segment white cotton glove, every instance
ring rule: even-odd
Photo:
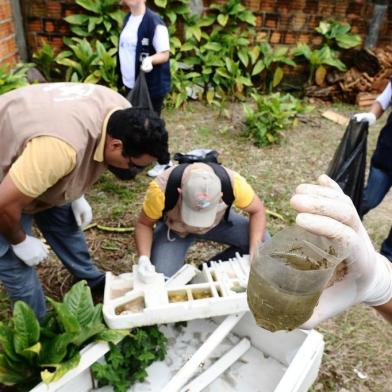
[[[138,262],[138,267],[137,271],[138,277],[142,282],[147,283],[151,281],[155,276],[156,272],[155,273],[155,268],[152,264],[149,257],[147,256],[140,256]]]
[[[369,126],[374,124],[376,121],[376,115],[370,112],[366,112],[364,113],[358,113],[353,115],[353,117],[356,121],[361,122],[359,121],[364,121],[368,122]]]
[[[48,250],[42,241],[32,236],[26,235],[26,238],[21,242],[15,245],[11,245],[12,249],[16,256],[20,259],[27,265],[31,267],[38,265],[42,261],[48,256]]]
[[[83,195],[79,199],[77,199],[71,203],[71,207],[76,221],[77,225],[83,228],[84,227],[91,223],[93,216],[91,207]]]
[[[302,184],[297,187],[295,194],[291,199],[290,203],[299,213],[296,219],[297,224],[310,232],[339,241],[342,245],[352,250],[346,260],[347,270],[343,278],[324,290],[311,318],[302,326],[306,328],[312,328],[322,321],[331,317],[358,303],[363,302],[371,306],[381,305],[389,301],[392,296],[392,264],[384,257],[376,252],[366,231],[350,198],[346,196],[338,185],[326,175],[321,175],[318,180],[320,185]]]
[[[152,61],[150,56],[143,58],[143,60],[141,66],[141,70],[147,73],[151,72],[153,68]]]

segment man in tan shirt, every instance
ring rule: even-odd
[[[91,260],[81,228],[92,220],[92,210],[83,195],[109,166],[122,169],[133,168],[143,168],[167,153],[167,133],[163,121],[152,111],[130,107],[129,102],[119,94],[103,86],[74,83],[52,83],[25,87],[0,96],[0,278],[13,301],[22,299],[33,308],[38,317],[42,319],[46,311],[44,296],[34,267],[47,257],[47,250],[41,241],[30,234],[33,219],[49,244],[63,263],[77,279],[86,279],[92,289],[104,284],[104,274],[97,269]]]

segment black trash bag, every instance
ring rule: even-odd
[[[185,163],[206,162],[219,163],[218,158],[219,154],[216,150],[208,149],[196,149],[186,153],[176,152],[173,159],[180,164]]]
[[[133,107],[144,108],[154,110],[152,104],[145,75],[145,72],[140,70],[134,86],[132,90],[128,93],[126,97]]]
[[[358,212],[361,213],[361,209],[362,197],[365,179],[366,161],[368,129],[368,124],[365,120],[359,122],[354,119],[351,119],[329,166],[327,173],[333,180],[337,182],[342,189],[352,200]]]

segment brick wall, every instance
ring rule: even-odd
[[[11,65],[17,63],[19,59],[15,35],[15,28],[13,20],[12,10],[10,0],[0,0],[0,65],[7,64]]]
[[[332,16],[337,20],[350,23],[353,32],[365,37],[368,29],[368,22],[372,14],[372,0],[367,0],[243,0],[243,4],[250,8],[257,17],[257,36],[259,41],[267,40],[272,44],[282,44],[293,45],[300,41],[311,44],[316,44],[320,42],[320,37],[313,32],[320,20],[325,20]],[[58,47],[62,44],[62,37],[68,34],[68,25],[61,18],[80,10],[73,0],[23,0],[21,4],[24,15],[27,44],[31,53],[45,40]],[[379,46],[384,46],[392,43],[392,4],[385,17],[380,33]],[[214,2],[222,2],[226,0],[204,0],[205,7]]]
[[[267,40],[273,44],[283,44],[292,45],[298,42],[302,42],[310,44],[318,44],[320,41],[320,37],[314,33],[314,28],[317,27],[321,20],[327,20],[330,16],[341,22],[348,22],[352,27],[352,32],[360,34],[364,39],[368,31],[368,24],[373,12],[373,2],[369,0],[274,0],[243,0],[243,3],[254,12],[257,17],[258,40]],[[378,45],[381,46],[392,44],[392,4],[391,4],[385,17],[380,32]]]

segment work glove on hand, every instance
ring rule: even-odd
[[[140,256],[138,262],[138,268],[137,272],[139,278],[142,282],[147,283],[153,278],[156,272],[155,273],[155,268],[152,264],[149,257],[147,256]]]
[[[31,267],[38,265],[42,261],[48,256],[48,250],[44,243],[40,240],[32,236],[26,235],[26,237],[21,243],[11,245],[12,249],[16,256],[20,259],[27,265]]]
[[[319,185],[302,184],[297,187],[295,194],[291,199],[290,203],[299,213],[296,219],[296,223],[303,228],[311,232],[337,241],[351,250],[349,255],[345,261],[347,265],[347,270],[343,278],[324,290],[311,318],[302,326],[306,328],[312,328],[322,321],[331,317],[358,303],[363,302],[371,306],[377,306],[388,302],[392,295],[392,264],[384,257],[376,252],[366,231],[350,198],[344,194],[339,185],[327,176],[323,175],[318,178]]]
[[[368,122],[369,126],[374,124],[376,121],[376,115],[370,112],[366,112],[364,113],[358,113],[353,115],[353,117],[356,121],[361,122],[359,121],[364,121]]]
[[[71,207],[77,224],[78,226],[83,228],[84,227],[91,223],[93,217],[92,210],[89,204],[83,195],[78,199],[77,199],[71,203]]]
[[[141,70],[147,73],[151,72],[153,68],[152,61],[150,56],[143,58],[143,60],[141,66]]]

